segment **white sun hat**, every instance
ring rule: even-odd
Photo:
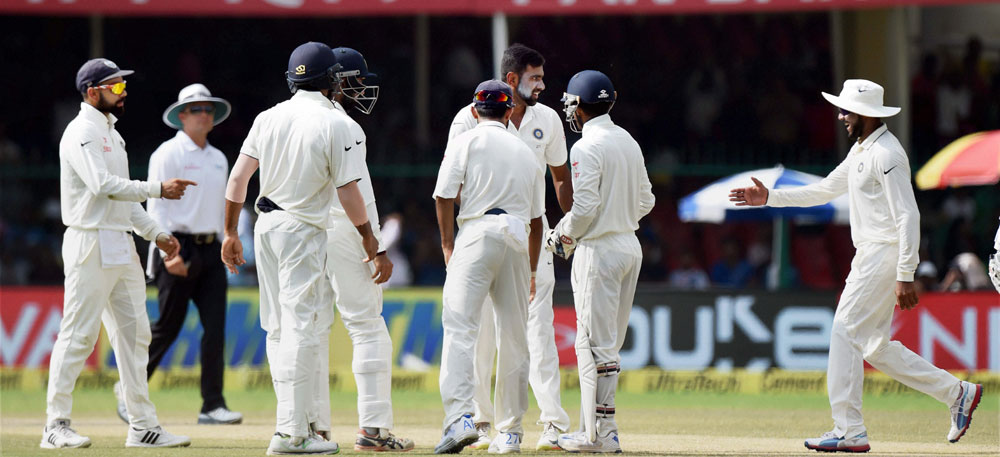
[[[179,92],[178,101],[169,106],[163,114],[163,121],[169,126],[179,130],[183,128],[178,115],[184,108],[188,104],[198,102],[213,102],[215,109],[213,114],[214,118],[213,125],[217,125],[226,119],[231,114],[231,106],[229,102],[221,98],[211,96],[209,89],[201,83],[195,83],[184,88]]]
[[[836,107],[867,117],[881,118],[894,116],[900,112],[901,108],[885,106],[883,105],[884,93],[883,87],[871,81],[860,79],[845,80],[840,96],[836,96],[822,91],[823,97]]]

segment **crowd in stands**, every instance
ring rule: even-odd
[[[773,282],[772,223],[684,224],[677,217],[677,200],[724,174],[776,164],[830,171],[843,157],[836,140],[843,133],[834,109],[819,96],[819,91],[837,92],[840,83],[832,80],[829,21],[826,13],[754,15],[613,17],[511,17],[509,39],[534,47],[546,55],[546,85],[540,101],[557,109],[567,78],[582,68],[597,67],[610,75],[621,97],[611,114],[616,122],[632,132],[644,149],[658,204],[639,229],[645,255],[641,280],[686,289],[765,287]],[[430,93],[423,98],[413,93],[416,68],[411,18],[377,18],[366,21],[336,20],[338,34],[328,33],[332,20],[296,21],[294,28],[321,36],[366,36],[362,49],[383,88],[373,115],[358,119],[370,135],[369,160],[382,219],[391,213],[398,228],[396,261],[409,264],[410,285],[441,285],[445,275],[431,193],[452,116],[467,103],[475,84],[492,74],[489,33],[489,18],[430,18]],[[247,130],[258,112],[289,96],[281,78],[283,63],[302,33],[282,33],[294,26],[278,19],[106,19],[105,55],[138,72],[129,78],[128,110],[118,126],[128,143],[133,178],[143,178],[150,151],[174,133],[160,122],[160,114],[186,83],[203,82],[234,103],[233,116],[208,138],[234,162]],[[14,77],[9,86],[44,90],[16,90],[5,103],[21,112],[0,122],[0,285],[61,284],[62,225],[58,197],[58,139],[80,102],[72,87],[72,74],[89,53],[85,39],[65,45],[67,35],[87,36],[88,19],[27,18],[14,26],[0,47]],[[914,172],[944,145],[966,133],[1000,128],[1000,53],[972,37],[963,49],[927,49],[911,83],[911,164]],[[976,262],[990,253],[1000,207],[995,185],[975,188],[916,192],[923,222],[921,281],[927,289],[977,288]],[[791,224],[789,256],[797,288],[837,289],[849,271],[853,251],[847,226]],[[178,32],[216,42],[213,46],[181,50],[173,40]],[[421,108],[428,113],[429,138],[421,138],[416,119]],[[41,47],[58,50],[60,58],[42,60],[33,50]],[[549,220],[554,223],[560,215],[549,183]],[[569,263],[557,259],[557,280],[568,281]],[[272,42],[247,32],[258,27],[275,30]],[[128,46],[129,36],[159,36],[140,46]],[[233,279],[234,284],[253,285],[253,274]],[[253,55],[233,56],[233,49],[254,49]],[[569,144],[580,137],[566,131]],[[245,225],[250,226],[253,215],[247,210]]]

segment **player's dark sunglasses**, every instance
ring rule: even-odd
[[[487,101],[499,103],[506,103],[511,99],[506,93],[497,91],[484,91],[486,90],[476,93],[474,99],[479,102],[487,102]]]
[[[193,106],[188,108],[187,111],[192,114],[198,114],[203,112],[207,114],[212,114],[215,110],[214,106],[208,105],[210,106]]]
[[[839,111],[840,114],[844,116],[848,116],[849,115],[853,113],[842,108],[840,108]]]

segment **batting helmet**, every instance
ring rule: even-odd
[[[370,72],[365,59],[361,53],[351,48],[339,47],[332,50],[335,60],[342,68],[335,74],[341,81],[342,91],[347,99],[351,100],[351,106],[364,114],[370,114],[379,96],[379,85],[367,84],[377,78],[376,74]]]
[[[582,104],[612,103],[612,107],[616,99],[616,93],[610,79],[604,73],[594,70],[583,70],[574,75],[570,80],[562,100],[564,104],[565,120],[570,124],[571,130],[578,133],[582,131],[582,126],[578,121],[576,113],[578,106]]]
[[[326,44],[315,42],[308,42],[297,47],[290,55],[286,77],[290,90],[294,93],[298,86],[307,84],[317,89],[336,89],[338,81],[335,74],[340,68],[336,61],[330,48]]]

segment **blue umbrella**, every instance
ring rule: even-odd
[[[803,186],[820,181],[823,177],[784,168],[781,164],[773,168],[747,171],[718,180],[680,200],[678,207],[679,218],[685,222],[701,222],[720,223],[729,222],[791,219],[799,223],[826,223],[849,224],[849,205],[846,193],[826,204],[812,207],[792,207],[774,208],[766,206],[761,207],[737,206],[727,198],[731,189],[754,185],[749,177],[756,177],[769,189],[783,189]]]

